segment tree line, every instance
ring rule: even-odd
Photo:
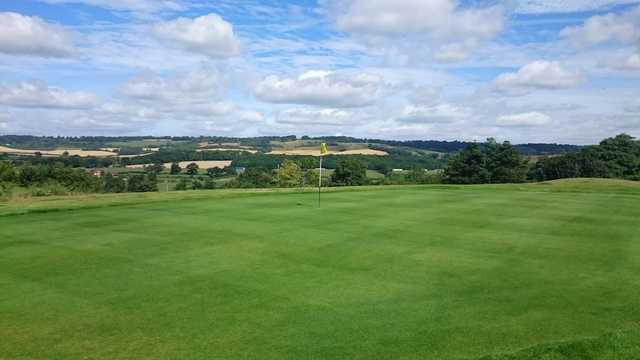
[[[457,153],[449,157],[444,171],[427,171],[426,167],[416,166],[400,172],[394,171],[385,163],[368,163],[355,156],[327,156],[324,163],[331,169],[329,176],[323,176],[323,186],[343,186],[446,183],[457,184],[514,183],[577,177],[621,178],[640,181],[640,141],[625,133],[611,138],[604,139],[597,145],[583,147],[575,153],[541,157],[535,161],[525,158],[517,148],[508,142],[497,143],[493,138],[481,144],[471,143]],[[5,197],[17,186],[30,189],[33,195],[102,192],[112,193],[158,191],[158,176],[164,169],[162,162],[158,161],[145,167],[143,172],[117,176],[108,172],[101,176],[95,176],[83,168],[79,168],[69,159],[56,160],[45,158],[37,158],[30,161],[20,161],[0,160],[0,197]],[[317,158],[309,157],[297,157],[275,161],[270,157],[262,155],[256,158],[271,160],[253,163],[236,174],[235,165],[224,169],[209,169],[204,177],[200,175],[197,164],[191,163],[183,170],[175,160],[168,170],[171,175],[187,174],[187,177],[181,177],[176,185],[175,190],[226,188],[296,187],[314,186],[318,183]],[[375,179],[367,177],[367,170],[373,167],[385,176]],[[222,178],[227,179],[224,183],[215,181]],[[378,159],[383,157],[365,157]]]
[[[110,193],[158,191],[157,178],[157,173],[149,170],[142,174],[131,174],[125,177],[118,177],[108,173],[103,176],[98,176],[84,169],[71,167],[61,162],[53,163],[24,163],[17,165],[5,160],[0,162],[0,197],[5,198],[9,196],[16,187],[28,189],[33,196],[62,195],[73,193],[99,193],[103,192]]]
[[[628,134],[621,134],[611,138],[604,139],[597,145],[583,147],[577,152],[559,155],[542,157],[533,162],[527,161],[517,149],[508,142],[499,144],[490,138],[482,147],[478,144],[471,144],[450,159],[444,173],[443,182],[459,184],[506,183],[515,183],[529,181],[542,181],[566,178],[584,177],[605,178],[617,178],[633,180],[640,180],[640,142]]]

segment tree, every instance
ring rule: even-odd
[[[195,190],[202,189],[204,186],[203,182],[199,179],[197,178],[193,180],[191,184],[193,190]]]
[[[311,169],[304,171],[302,179],[302,186],[317,186],[318,182],[319,176],[318,172],[315,171],[315,169]]]
[[[128,178],[127,187],[127,191],[132,192],[147,192],[158,191],[158,186],[157,181],[155,177],[151,177],[148,175],[137,174],[139,175],[132,175]]]
[[[178,162],[173,162],[171,165],[170,169],[170,173],[171,175],[175,175],[180,174],[182,170]]]
[[[464,149],[454,156],[450,158],[448,166],[445,169],[445,181],[449,183],[460,184],[469,184],[488,183],[490,178],[490,174],[486,167],[486,155],[482,150],[478,144],[473,143],[469,145]]]
[[[248,168],[243,173],[238,176],[235,182],[230,182],[228,185],[232,187],[235,186],[243,188],[259,188],[270,187],[272,179],[271,175],[267,169],[261,168]]]
[[[331,181],[333,185],[344,186],[357,186],[366,184],[367,180],[366,175],[366,167],[360,161],[352,159],[345,159],[337,162],[336,167],[331,177]]]
[[[520,154],[508,141],[498,145],[493,138],[489,139],[485,148],[485,153],[487,154],[486,167],[490,175],[489,183],[516,183],[525,182],[528,170],[528,166],[526,160],[524,160]]]
[[[187,190],[188,184],[187,180],[185,178],[181,178],[178,182],[175,187],[175,190],[180,191],[182,191]]]
[[[156,163],[146,166],[145,169],[146,172],[156,174],[156,175],[160,173],[164,170],[164,166],[162,163],[158,162],[159,163]]]
[[[22,186],[27,187],[35,184],[41,182],[42,179],[39,169],[32,165],[24,165],[19,168],[18,177],[17,176],[18,183]]]
[[[293,187],[300,186],[302,177],[302,172],[298,164],[293,161],[289,160],[284,160],[281,164],[278,170],[276,177],[276,181],[279,187]]]
[[[108,193],[121,193],[126,191],[126,184],[124,180],[120,177],[114,177],[111,173],[107,173],[104,177],[104,191]]]
[[[207,169],[207,175],[211,178],[220,177],[225,175],[226,174],[226,170],[222,168],[214,167],[215,168],[211,168]]]
[[[199,166],[196,164],[198,163],[191,163],[187,165],[186,170],[187,174],[193,176],[198,174]]]
[[[214,180],[213,179],[209,177],[204,181],[203,188],[206,189],[214,189],[216,188],[216,184]]]
[[[0,182],[11,182],[15,181],[16,177],[16,173],[14,168],[10,161],[0,161]]]
[[[413,184],[422,184],[426,183],[427,179],[426,173],[424,169],[419,167],[414,167],[414,168],[409,171],[409,172],[405,177],[407,182]]]
[[[640,178],[640,142],[627,134],[620,134],[615,137],[605,139],[597,145],[584,147],[577,152],[559,156],[542,158],[536,163],[529,175],[533,179],[540,181],[564,178],[579,177],[618,178],[636,179]]]
[[[464,184],[499,183],[516,183],[525,181],[527,176],[528,168],[527,162],[523,159],[521,155],[508,141],[498,144],[493,138],[489,138],[484,146],[476,144],[471,144],[457,154],[449,159],[449,163],[444,172],[444,180],[449,183]]]

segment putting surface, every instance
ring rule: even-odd
[[[248,193],[200,192],[200,197],[81,208],[72,210],[0,216],[0,359],[435,359],[580,359],[587,358],[640,359],[640,187],[613,190],[587,184],[574,187],[543,185],[448,187],[431,186],[323,193],[322,209],[316,207],[314,193]]]

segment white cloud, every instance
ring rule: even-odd
[[[431,44],[434,60],[442,62],[452,62],[466,59],[471,51],[478,47],[482,41],[492,38],[503,30],[505,21],[504,12],[502,6],[496,6],[481,8],[460,8],[455,0],[362,0],[346,1],[336,0],[332,7],[337,26],[341,29],[358,35],[396,38],[417,36],[423,44],[427,39]],[[390,46],[398,45],[394,40]]]
[[[335,125],[339,126],[347,124],[349,120],[353,118],[354,114],[348,111],[337,109],[328,108],[326,109],[288,109],[278,113],[275,120],[279,123],[288,124],[313,125]]]
[[[449,123],[468,118],[471,114],[471,110],[468,108],[448,103],[444,103],[432,106],[414,105],[406,105],[402,114],[398,119],[399,121],[413,123]]]
[[[175,1],[167,0],[39,0],[42,2],[53,4],[58,4],[71,3],[88,5],[112,10],[123,11],[138,11],[145,12],[165,10],[182,10],[185,8],[180,0]]]
[[[223,99],[226,91],[227,81],[219,71],[206,67],[202,67],[186,73],[176,73],[172,77],[166,78],[153,73],[145,74],[132,78],[119,88],[119,93],[130,103],[155,109],[161,115],[177,118],[222,116],[230,114],[237,109],[235,105]]]
[[[30,82],[23,82],[10,86],[0,86],[0,104],[13,107],[34,108],[44,108],[79,109],[92,107],[98,101],[94,94],[86,92],[75,92],[56,87],[51,87],[40,81],[32,81]]]
[[[633,71],[636,70],[640,70],[640,53],[634,53],[629,56],[621,61],[613,64],[612,66],[615,68],[622,70],[629,70]]]
[[[0,53],[15,55],[29,55],[47,57],[63,57],[71,55],[73,51],[70,32],[66,30],[61,26],[54,24],[48,23],[37,17],[24,16],[20,14],[11,12],[0,12]]]
[[[526,113],[515,114],[509,115],[504,115],[497,118],[496,125],[503,126],[511,127],[532,126],[538,126],[545,125],[551,122],[551,118],[547,115],[539,112],[528,112]]]
[[[576,69],[570,69],[559,62],[555,61],[534,61],[524,66],[514,73],[505,73],[498,76],[491,85],[491,89],[495,91],[515,95],[521,95],[526,94],[534,89],[563,89],[573,87],[577,85],[582,81],[583,77],[580,70]]]
[[[394,1],[378,0],[356,0],[338,4],[338,8],[345,11],[337,15],[337,25],[346,31],[384,35],[388,34],[421,33],[432,33],[436,36],[444,38],[461,35],[475,35],[481,37],[491,37],[501,30],[503,25],[503,17],[501,8],[496,7],[481,9],[456,9],[456,1],[446,0],[398,0]]]
[[[594,16],[586,20],[583,25],[567,27],[560,32],[560,36],[566,39],[575,47],[587,47],[613,41],[624,43],[632,43],[638,40],[640,36],[640,5],[621,15],[611,13],[603,15]]]
[[[308,71],[296,78],[283,78],[273,75],[266,78],[257,85],[254,90],[255,95],[262,101],[276,103],[304,104],[334,107],[357,107],[371,104],[377,99],[382,83],[381,76],[365,73],[355,75],[324,71]]]
[[[9,115],[6,113],[0,112],[0,130],[5,130],[9,128],[9,123],[8,125],[9,119]]]
[[[624,110],[628,113],[640,113],[640,101],[636,100],[638,101],[631,102],[625,106]]]
[[[234,32],[233,26],[218,15],[214,13],[192,19],[182,17],[171,21],[163,22],[156,24],[154,28],[154,32],[160,39],[168,41],[188,51],[214,58],[221,58],[230,57],[238,54],[240,47],[239,42]]]
[[[226,89],[227,81],[221,73],[216,69],[205,67],[200,67],[185,73],[179,72],[170,77],[166,78],[153,73],[147,73],[132,78],[119,88],[120,93],[132,99],[139,101],[152,101],[160,103],[169,103],[173,104],[186,103],[206,103],[221,97]]]
[[[515,11],[519,13],[538,14],[554,12],[558,13],[579,12],[592,11],[611,6],[636,3],[638,0],[554,0],[517,0]]]

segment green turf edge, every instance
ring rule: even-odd
[[[0,217],[57,211],[68,211],[72,210],[151,203],[193,200],[198,200],[256,196],[268,194],[314,193],[318,189],[313,187],[303,188],[233,189],[200,190],[192,191],[176,191],[153,193],[92,194],[88,195],[56,196],[24,199],[0,203]],[[640,182],[610,179],[585,179],[567,179],[537,183],[513,184],[457,185],[398,185],[376,186],[336,187],[323,188],[321,192],[342,192],[390,190],[471,190],[479,188],[500,190],[548,192],[552,191],[581,193],[586,192],[595,192],[607,194],[640,195]]]
[[[640,359],[640,325],[631,329],[623,330],[607,333],[597,337],[585,338],[574,340],[541,344],[512,353],[506,354],[494,354],[488,355],[478,358],[473,358],[473,360],[596,360],[605,360]]]

